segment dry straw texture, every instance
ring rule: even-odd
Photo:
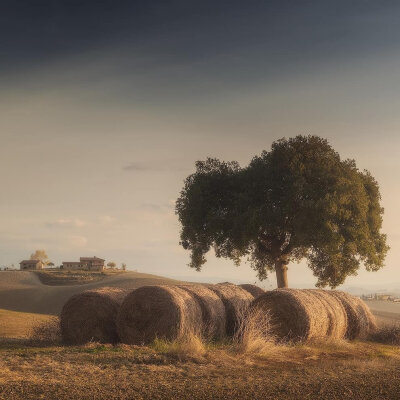
[[[370,311],[367,305],[362,300],[347,293],[339,291],[329,291],[330,294],[340,300],[347,314],[348,326],[345,335],[346,339],[364,338],[368,336],[368,334],[377,328],[375,318]]]
[[[276,346],[276,337],[272,334],[271,329],[270,316],[262,309],[258,307],[250,307],[239,317],[239,325],[232,339],[231,347],[234,353],[241,354],[251,354],[259,356],[270,355],[274,352],[279,351],[280,346]]]
[[[127,290],[115,288],[102,288],[97,290],[91,290],[80,293],[73,296],[65,303],[61,312],[60,321],[62,338],[65,343],[72,344],[83,344],[92,341],[104,343],[116,343],[118,339],[116,328],[116,317],[124,297],[128,294]]]
[[[280,339],[295,341],[325,338],[336,339],[347,339],[364,338],[377,327],[375,319],[363,301],[347,293],[338,291],[316,290],[277,289],[266,293],[254,301],[254,307],[260,307],[270,315],[273,333]]]
[[[60,319],[54,315],[51,319],[37,323],[30,329],[29,336],[29,343],[33,345],[38,345],[42,346],[47,345],[56,345],[61,343]]]
[[[220,339],[225,335],[226,323],[226,316],[224,304],[218,295],[207,287],[203,285],[181,285],[180,288],[185,290],[191,294],[197,301],[200,306],[202,313],[202,327],[203,325],[202,337],[208,340],[213,339]]]
[[[221,299],[225,307],[226,315],[226,334],[229,336],[233,336],[239,325],[239,317],[250,305],[254,298],[250,293],[238,286],[230,283],[222,283],[208,287],[217,294]]]
[[[240,287],[248,292],[255,298],[259,297],[260,296],[266,292],[261,288],[255,285],[251,284],[241,284]]]
[[[297,341],[324,338],[332,338],[341,339],[346,331],[347,323],[347,317],[337,300],[330,297],[325,290],[314,290],[277,289],[266,293],[258,298],[253,303],[255,307],[260,307],[267,313],[269,313],[271,320],[271,331],[275,336],[281,340]]]
[[[196,299],[187,291],[181,288],[174,286],[161,286],[144,286],[130,293],[125,299],[121,307],[117,320],[117,329],[122,342],[128,344],[134,344],[139,345],[152,343],[156,338],[171,341],[188,334],[200,334],[202,329],[202,311]]]
[[[348,319],[346,311],[342,303],[339,299],[334,296],[332,296],[331,291],[314,289],[312,290],[308,290],[322,302],[326,310],[328,319],[328,328],[326,333],[326,337],[333,339],[342,339],[345,337],[348,327]]]

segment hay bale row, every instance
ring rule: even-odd
[[[358,298],[342,291],[329,291],[330,294],[341,302],[346,312],[348,321],[347,328],[344,337],[347,339],[352,340],[358,338],[364,338],[368,336],[370,332],[374,331],[377,327],[376,321],[365,302]]]
[[[115,343],[120,340],[128,344],[149,344],[156,338],[173,340],[191,333],[202,336],[206,339],[220,339],[226,335],[233,335],[254,297],[241,287],[228,283],[215,285],[145,286],[130,292],[126,290],[111,288],[87,291],[71,297],[64,306],[61,315],[61,329],[64,342],[71,344],[81,344],[91,341],[106,343]]]
[[[255,285],[251,284],[240,284],[239,286],[243,289],[250,293],[254,298],[256,298],[260,296],[266,292],[261,288]]]
[[[323,316],[327,318],[327,329],[324,337],[336,339],[340,339],[344,338],[348,328],[348,320],[347,316],[346,311],[342,303],[335,297],[331,297],[331,292],[323,290],[312,289],[307,291],[310,292],[315,296],[319,298],[324,307],[326,314],[324,312]]]
[[[116,318],[121,304],[129,291],[117,288],[102,288],[95,290],[89,290],[72,296],[64,305],[60,316],[60,322],[61,334],[64,342],[68,344],[83,344],[91,341],[105,343],[115,343],[119,341],[116,325]]]
[[[200,335],[207,339],[219,339],[227,335],[232,335],[237,327],[240,316],[253,300],[253,296],[238,286],[230,284],[209,285],[211,286],[197,285],[165,286],[150,286],[139,288],[127,296],[121,307],[117,320],[117,327],[121,340],[128,344],[149,344],[156,338],[174,340],[188,334]]]
[[[61,332],[64,342],[70,344],[81,344],[93,341],[104,343],[115,343],[119,341],[129,344],[150,344],[156,337],[168,340],[173,340],[191,333],[202,336],[207,339],[220,339],[226,335],[233,336],[244,320],[246,311],[251,304],[269,314],[271,321],[270,332],[279,339],[295,341],[320,338],[353,339],[366,336],[377,327],[375,319],[364,302],[360,299],[340,291],[279,289],[267,292],[257,297],[253,285],[242,287],[227,283],[213,285],[147,286],[131,291],[114,288],[106,288],[91,290],[72,296],[63,307],[61,314]]]
[[[226,318],[226,329],[225,331],[227,336],[233,336],[241,322],[247,309],[255,298],[250,293],[238,286],[230,283],[221,283],[208,287],[220,297],[225,308]]]
[[[226,314],[224,305],[220,297],[213,291],[209,288],[203,285],[181,285],[180,288],[187,291],[189,293],[195,298],[201,308],[202,316],[201,336],[206,339],[220,339],[225,336],[226,328]]]
[[[341,339],[343,338],[352,339],[365,336],[376,326],[373,317],[365,303],[361,300],[344,292],[320,290],[277,289],[266,293],[255,300],[251,306],[258,307],[271,316],[271,331],[278,339],[296,341],[323,338]]]

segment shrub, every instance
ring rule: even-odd
[[[172,341],[170,341],[163,339],[155,338],[150,347],[157,352],[167,354],[176,357],[181,360],[188,359],[197,359],[203,357],[206,353],[206,346],[202,338],[198,334],[190,332]]]
[[[252,308],[242,310],[238,316],[238,328],[232,339],[232,349],[235,353],[244,354],[250,354],[263,355],[269,353],[276,348],[277,338],[272,333],[272,329],[270,317],[265,311],[258,307],[250,307]]]
[[[60,343],[61,341],[60,322],[58,317],[54,317],[47,321],[36,323],[31,329],[29,333],[29,340],[30,344],[34,345],[38,344],[43,345],[55,345]]]
[[[379,328],[373,332],[369,335],[369,339],[375,342],[392,345],[400,345],[400,324],[394,324],[390,325],[385,325]]]

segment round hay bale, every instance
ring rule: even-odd
[[[271,316],[271,333],[281,340],[285,340],[298,341],[326,337],[330,329],[330,322],[328,312],[324,303],[321,299],[321,295],[316,295],[313,291],[290,289],[278,289],[268,292],[257,298],[253,303],[253,307],[260,307]]]
[[[328,321],[328,328],[326,333],[326,337],[337,339],[341,339],[345,338],[346,333],[348,325],[347,314],[345,309],[339,299],[331,295],[331,291],[315,289],[311,289],[307,291],[309,291],[321,301],[326,309],[327,313]]]
[[[226,314],[226,334],[229,336],[233,336],[241,322],[241,320],[244,316],[246,310],[250,305],[254,298],[251,294],[239,286],[229,283],[222,283],[214,285],[208,287],[217,294],[221,299],[224,305]]]
[[[362,319],[364,320],[363,325],[367,325],[366,331],[361,333],[360,337],[365,338],[372,332],[378,329],[378,327],[377,322],[375,317],[370,310],[368,306],[362,299],[358,298],[356,298],[359,303],[359,305],[358,309],[360,313]]]
[[[60,323],[62,338],[65,343],[70,344],[83,344],[92,341],[104,343],[114,343],[118,342],[118,336],[116,328],[116,317],[122,301],[129,291],[117,288],[100,288],[102,289],[84,291],[71,297],[63,306],[60,317]]]
[[[373,330],[377,327],[375,318],[370,311],[367,305],[360,299],[345,292],[333,290],[328,293],[340,300],[347,314],[347,318],[348,322],[345,337],[350,340],[365,337]]]
[[[188,292],[196,299],[201,309],[202,315],[202,336],[207,339],[220,339],[225,335],[226,325],[226,316],[224,304],[217,294],[209,288],[203,285],[180,285],[179,287]]]
[[[261,288],[255,285],[251,284],[240,284],[239,287],[240,287],[248,292],[255,298],[259,297],[260,296],[266,292]]]
[[[130,293],[125,299],[121,306],[117,319],[117,327],[118,333],[122,342],[128,344],[135,344],[139,345],[151,343],[155,338],[170,340],[174,340],[187,334],[193,333],[197,334],[201,328],[202,322],[202,311],[196,299],[187,291],[176,286],[168,286],[160,285],[158,286],[147,286],[141,287]]]

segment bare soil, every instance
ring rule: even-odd
[[[289,347],[262,357],[233,355],[223,349],[211,349],[202,357],[191,358],[159,353],[150,348],[120,345],[115,347],[92,344],[81,347],[65,347],[31,348],[17,343],[0,345],[0,399],[59,399],[231,399],[350,399],[354,400],[385,399],[397,399],[400,382],[400,356],[398,348],[361,342],[352,344],[301,346]]]

